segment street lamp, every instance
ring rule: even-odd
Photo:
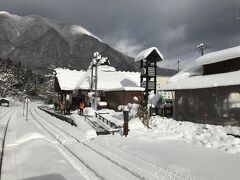
[[[98,81],[97,72],[98,67],[97,69],[99,61],[102,59],[101,54],[100,56],[99,52],[95,52],[93,55],[94,57],[92,61],[92,75],[93,73],[93,68],[95,65],[95,87],[94,102],[94,108],[96,112],[97,109],[97,85]]]
[[[180,70],[180,64],[181,60],[179,58],[178,60],[178,68],[177,69],[179,73]]]

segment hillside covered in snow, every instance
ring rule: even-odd
[[[106,44],[99,38],[81,26],[64,23],[59,22],[35,15],[27,16],[23,17],[11,14],[7,12],[1,11],[0,14],[0,57],[5,58],[9,58],[13,60],[23,62],[21,63],[41,72],[45,72],[50,64],[54,64],[58,67],[73,67],[77,69],[86,69],[93,57],[93,53],[97,51],[101,53],[103,56],[107,56],[111,61],[112,65],[116,67],[120,70],[135,70],[135,67],[132,65],[133,59],[117,51]]]
[[[20,62],[16,63],[9,59],[1,59],[0,57],[0,97],[13,96],[18,96],[20,97],[25,94],[32,95],[34,96],[39,95],[40,89],[41,91],[41,85],[45,89],[41,92],[46,92],[47,88],[45,79],[42,75],[35,73],[27,67],[22,65]]]

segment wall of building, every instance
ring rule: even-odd
[[[106,97],[106,101],[108,105],[108,108],[113,109],[117,111],[118,111],[118,106],[121,105],[127,105],[129,103],[133,103],[133,97],[135,96],[139,98],[143,98],[143,92],[135,91],[114,91],[110,92],[105,92]]]
[[[204,65],[204,75],[215,74],[229,72],[240,70],[240,58],[235,58],[233,59],[232,59],[220,62]]]
[[[174,118],[181,121],[189,121],[199,123],[203,123],[219,125],[235,125],[240,126],[240,86],[229,86],[227,87],[222,87],[201,89],[185,90],[179,90],[175,92],[175,96],[176,96],[175,100],[174,111]]]

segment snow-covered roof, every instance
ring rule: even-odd
[[[215,63],[231,59],[240,57],[240,46],[239,46],[231,48],[227,49],[226,49],[219,51],[214,52],[206,54],[207,55],[202,56],[195,60],[195,63],[199,65],[203,65]]]
[[[201,75],[184,78],[181,79],[181,78],[175,81],[171,80],[170,83],[167,84],[161,87],[160,86],[160,90],[172,90],[191,89],[210,88],[214,87],[227,86],[236,85],[240,85],[240,79],[235,77],[239,77],[240,75],[240,71],[233,71],[235,72],[222,73],[218,74],[206,75]]]
[[[146,58],[155,50],[161,58],[162,60],[163,58],[163,56],[159,50],[155,47],[151,47],[151,48],[146,49],[140,52],[135,58],[135,62],[142,60]]]
[[[144,91],[144,88],[140,87],[140,73],[136,72],[130,72],[116,71],[116,69],[110,66],[99,66],[98,69],[98,82],[97,89],[99,90],[110,91],[117,91],[121,90],[128,91]],[[90,88],[91,71],[90,69],[86,71],[79,71],[59,68],[54,70],[57,72],[56,76],[58,80],[61,90],[78,90],[76,89],[89,90]]]
[[[237,77],[240,75],[240,71],[229,72],[216,74],[207,75],[203,75],[203,65],[215,63],[223,61],[226,61],[231,59],[240,57],[240,46],[239,46],[232,48],[207,54],[195,60],[195,64],[191,67],[182,71],[175,75],[170,78],[167,82],[167,84],[160,87],[160,90],[171,90],[190,89],[194,89],[207,88],[223,86],[240,85],[240,79],[235,77]]]
[[[87,75],[85,71],[79,71],[66,69],[58,68],[54,70],[56,71],[56,77],[58,80],[59,85],[61,90],[70,90],[79,89],[79,84],[82,84]]]
[[[0,100],[4,100],[9,101],[9,99],[8,98],[4,98],[0,97]]]

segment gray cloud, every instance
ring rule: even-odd
[[[163,0],[75,0],[43,0],[39,1],[25,0],[0,0],[0,6],[2,9],[16,14],[23,15],[36,14],[66,22],[82,25],[83,26],[117,49],[129,55],[133,56],[142,49],[152,46],[157,46],[167,59],[172,60],[179,58],[191,59],[192,54],[196,53],[196,46],[202,42],[207,43],[213,47],[210,51],[218,50],[234,46],[240,45],[240,20],[236,20],[235,15],[236,8],[238,8],[240,14],[240,0],[179,0],[175,1]]]

